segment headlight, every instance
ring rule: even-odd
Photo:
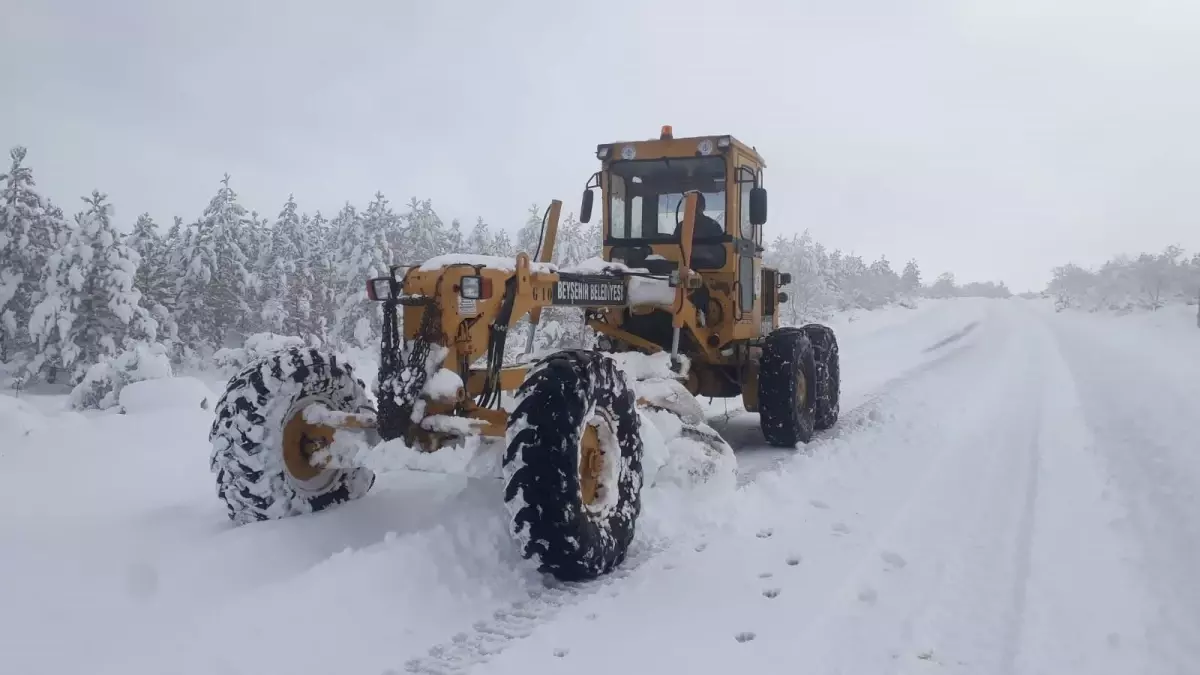
[[[479,299],[482,294],[482,278],[477,276],[462,277],[460,288],[461,296],[465,299]]]

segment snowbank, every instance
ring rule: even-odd
[[[4,394],[0,394],[0,429],[7,435],[19,436],[43,428],[45,424],[45,419],[39,411],[26,401]]]
[[[1164,306],[1155,311],[1145,311],[1132,313],[1121,316],[1121,320],[1131,325],[1137,325],[1158,330],[1177,331],[1194,335],[1200,327],[1200,310],[1197,306],[1184,303],[1173,303]]]
[[[149,380],[130,384],[120,392],[119,403],[123,412],[132,414],[151,413],[169,409],[188,409],[193,410],[210,409],[219,396],[199,379],[184,376],[167,379]]]

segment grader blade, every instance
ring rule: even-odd
[[[670,369],[669,354],[644,355],[633,353],[607,355],[619,363],[631,379],[636,392],[638,408],[644,419],[652,425],[665,446],[668,478],[677,482],[708,482],[719,476],[733,476],[736,472],[736,461],[731,447],[720,434],[707,425],[704,408],[679,379],[687,374],[686,366],[679,374]]]

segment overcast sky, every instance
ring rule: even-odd
[[[270,2],[131,0],[0,0],[0,145],[25,144],[40,188],[71,213],[94,186],[109,194],[124,222],[147,210],[166,226],[174,215],[195,220],[227,171],[246,206],[273,217],[291,191],[304,209],[334,213],[347,199],[363,207],[378,189],[399,206],[411,196],[430,197],[441,216],[516,228],[530,203],[559,198],[575,211],[599,142],[655,137],[662,124],[673,124],[677,136],[732,133],[765,155],[771,203],[768,237],[809,229],[824,244],[872,258],[885,253],[896,268],[916,256],[929,280],[946,269],[965,280],[1004,279],[1016,290],[1043,287],[1051,268],[1066,261],[1097,264],[1115,253],[1157,250],[1173,242],[1200,251],[1200,4],[1194,0],[737,0],[456,2],[364,0]]]

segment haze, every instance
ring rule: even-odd
[[[731,133],[764,153],[772,208],[768,237],[809,229],[823,244],[872,258],[885,253],[897,268],[916,256],[928,277],[951,270],[962,280],[1005,280],[1015,291],[1043,288],[1052,267],[1069,261],[1094,265],[1119,252],[1156,251],[1171,243],[1200,249],[1194,193],[1200,169],[1200,88],[1200,8],[1186,1],[1036,0],[688,2],[427,2],[112,2],[5,0],[0,31],[0,144],[25,144],[40,188],[71,213],[92,187],[108,192],[123,223],[145,210],[167,225],[173,215],[196,219],[226,171],[247,206],[273,218],[290,192],[307,211],[333,212],[347,200],[363,206],[378,189],[399,205],[412,196],[430,197],[441,216],[516,228],[529,205],[559,198],[575,211],[598,143],[655,136],[662,124],[673,124],[677,135]]]

